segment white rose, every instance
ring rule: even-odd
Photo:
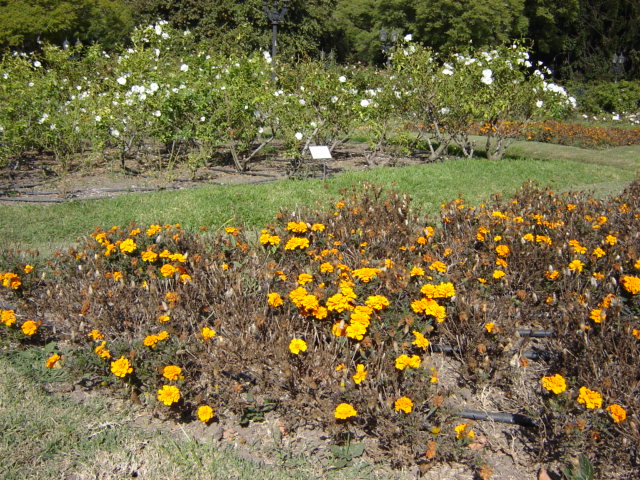
[[[364,99],[360,101],[360,104],[361,106],[366,108],[367,107],[370,105],[370,101],[366,99]]]
[[[121,85],[125,85],[127,82],[127,81],[126,77],[122,76],[120,77],[118,77],[116,81],[117,81],[117,83]]]
[[[295,134],[295,138],[299,141],[302,140],[303,136],[304,135],[300,132],[298,132]]]
[[[187,72],[189,70],[189,66],[186,64],[182,64],[180,68],[181,71],[183,72]]]

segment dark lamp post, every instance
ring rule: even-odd
[[[272,51],[271,55],[274,63],[277,51],[277,25],[281,22],[288,11],[288,0],[284,0],[281,2],[278,0],[274,1],[272,7],[268,4],[267,0],[263,0],[263,9],[268,19],[272,25]]]
[[[398,37],[398,32],[395,28],[389,31],[383,28],[380,31],[380,39],[383,53],[387,58],[387,67],[389,67],[391,62],[390,61],[389,53],[392,47],[397,43]]]
[[[613,68],[615,79],[617,82],[619,76],[624,73],[624,64],[626,59],[622,53],[618,56],[615,52],[612,59],[613,63]]]

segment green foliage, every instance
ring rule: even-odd
[[[31,50],[37,48],[40,42],[50,42],[60,45],[65,41],[73,43],[79,41],[87,43],[99,41],[105,46],[111,47],[124,40],[133,27],[133,23],[129,8],[124,0],[84,0],[78,1],[56,0],[52,1],[44,0],[28,1],[18,0],[0,2],[0,47]]]
[[[566,480],[593,480],[595,477],[595,473],[594,468],[588,457],[581,453],[578,458],[578,466],[570,466],[562,470]]]
[[[580,110],[584,111],[590,114],[597,115],[604,113],[636,113],[640,107],[640,81],[628,81],[622,80],[618,82],[605,82],[607,81],[585,83],[581,82],[568,83],[568,87],[572,93],[576,96]]]

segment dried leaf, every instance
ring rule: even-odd
[[[485,464],[481,466],[480,467],[478,471],[478,477],[482,480],[490,480],[493,475],[493,470],[489,465]]]
[[[427,444],[427,449],[425,455],[426,459],[432,459],[436,456],[437,450],[437,443],[434,441],[429,441]]]
[[[539,471],[538,470],[537,480],[552,480],[550,476],[548,474],[545,468],[546,467],[541,467]]]

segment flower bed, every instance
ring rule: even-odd
[[[543,462],[585,451],[604,476],[615,471],[620,478],[631,478],[638,467],[639,407],[637,358],[640,353],[640,255],[640,183],[636,182],[621,197],[601,202],[582,195],[557,195],[527,184],[510,200],[470,208],[461,198],[443,206],[439,222],[427,222],[414,214],[408,197],[369,186],[350,193],[326,211],[283,212],[258,234],[234,225],[214,234],[185,232],[179,225],[127,226],[95,231],[81,246],[33,268],[21,256],[5,257],[1,341],[28,344],[58,343],[58,353],[42,360],[50,368],[63,367],[129,395],[175,421],[211,421],[236,417],[241,425],[264,418],[264,413],[275,410],[292,432],[305,426],[324,430],[338,442],[366,436],[377,440],[368,455],[400,465],[455,460],[478,466],[491,456],[482,421],[461,421],[461,389],[495,394],[494,407],[532,419],[531,426],[517,430]],[[535,345],[517,333],[522,328],[552,330],[556,334]],[[435,359],[442,358],[446,346],[458,371],[439,371]],[[524,355],[532,345],[545,354]]]

